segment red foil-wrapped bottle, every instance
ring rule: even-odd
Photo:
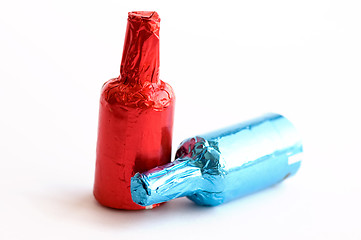
[[[171,162],[171,150],[174,104],[175,99],[172,87],[159,79],[159,28],[160,18],[156,12],[138,11],[128,13],[128,22],[119,77],[107,81],[104,85],[101,93],[99,119],[94,195],[98,202],[107,207],[132,210],[150,208],[157,205],[144,207],[134,203],[131,198],[130,185],[131,177],[137,172],[143,172],[157,166]]]

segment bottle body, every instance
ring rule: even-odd
[[[152,102],[158,102],[158,106],[152,105],[148,107],[144,99],[133,99],[125,104],[114,100],[112,95],[129,94],[136,91],[129,86],[125,86],[120,79],[112,79],[105,84],[102,91],[100,103],[97,150],[97,157],[94,190],[94,194],[98,202],[105,206],[121,209],[141,209],[145,208],[134,203],[131,198],[130,189],[130,179],[137,172],[142,172],[150,169],[156,166],[165,164],[170,162],[171,156],[172,130],[173,125],[174,97],[168,99],[164,106],[159,98],[165,94],[167,95],[174,96],[172,90],[168,84],[164,83],[156,91],[152,90],[152,96],[160,95]],[[151,94],[143,89],[138,96],[148,96]],[[111,89],[117,89],[114,94]],[[118,89],[122,89],[119,93]]]
[[[258,118],[207,134],[197,136],[183,141],[179,147],[174,162],[144,173],[135,175],[132,180],[132,198],[138,203],[140,199],[147,199],[146,203],[157,201],[160,197],[152,197],[151,195],[161,195],[163,200],[175,196],[185,196],[200,205],[207,205],[211,206],[218,205],[260,190],[275,184],[296,173],[300,166],[302,143],[294,127],[286,118],[276,114],[269,114]],[[137,188],[137,181],[145,181],[147,188],[145,196]]]
[[[108,81],[103,85],[100,100],[98,134],[94,191],[94,196],[100,204],[112,208],[133,210],[146,208],[134,203],[131,198],[130,187],[130,181],[134,173],[148,170],[156,166],[169,163],[171,159],[171,153],[173,118],[175,98],[172,88],[158,78],[159,66],[159,16],[153,12],[129,12],[128,25],[121,67],[121,76]],[[156,205],[146,207],[151,208]]]

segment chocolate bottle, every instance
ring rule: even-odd
[[[143,172],[157,166],[170,162],[172,137],[173,117],[175,98],[172,88],[166,83],[159,79],[159,30],[160,18],[156,12],[138,11],[128,13],[128,21],[119,77],[111,79],[104,84],[101,92],[99,118],[94,195],[97,201],[102,205],[113,208],[133,210],[138,209],[151,208],[158,205],[142,206],[136,204],[131,200],[130,185],[131,177],[137,172]]]
[[[177,151],[175,161],[152,169],[142,173],[137,173],[132,179],[131,188],[133,200],[139,205],[146,205],[158,203],[185,196],[200,205],[215,206],[260,190],[280,182],[297,172],[300,166],[302,155],[302,143],[293,125],[283,116],[276,114],[268,114],[249,121],[203,135],[198,135],[182,142]]]

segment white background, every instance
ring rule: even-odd
[[[277,0],[231,1],[131,1],[2,1],[0,6],[0,239],[186,239],[197,238],[228,239],[361,239],[361,173],[361,114],[360,110],[361,50],[361,1],[306,0],[302,1]],[[92,195],[100,88],[107,79],[118,77],[128,10],[157,10],[161,17],[161,79],[173,85],[177,98],[174,134],[174,148],[185,138],[244,120],[264,112],[277,112],[285,115],[296,125],[303,137],[305,154],[303,164],[297,175],[270,189],[214,208],[199,207],[186,199],[174,200],[157,209],[133,212],[107,209],[97,204]]]

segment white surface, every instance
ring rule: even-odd
[[[223,239],[231,238],[244,239],[360,239],[361,194],[361,139],[360,85],[361,75],[361,1],[337,1],[317,0],[295,1],[280,0],[268,1],[175,1],[136,1],[33,1],[0,1],[0,160],[0,239],[160,239],[184,239],[188,237]],[[177,99],[174,139],[174,148],[184,138],[243,120],[260,113],[272,111],[284,114],[296,125],[303,136],[305,153],[302,167],[296,176],[272,188],[222,206],[211,208],[198,207],[186,199],[179,199],[152,210],[132,212],[111,210],[97,205],[92,195],[99,94],[101,85],[110,78],[118,76],[128,10],[158,10],[161,17],[161,77],[175,88]]]

